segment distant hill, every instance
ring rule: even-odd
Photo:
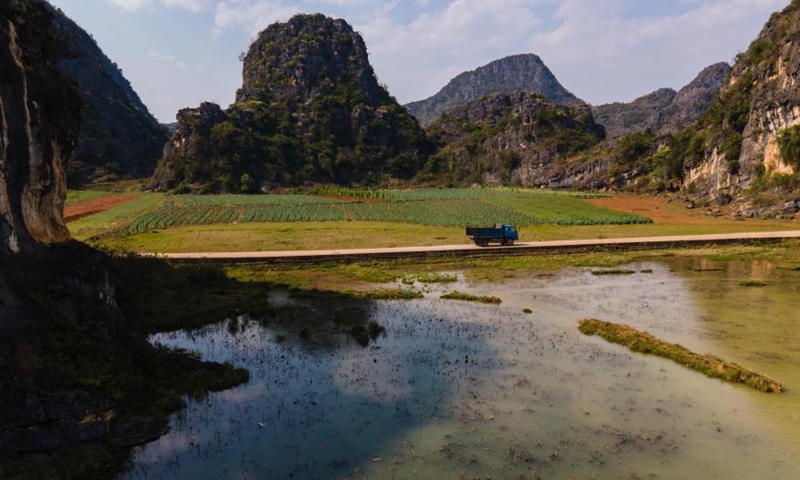
[[[538,56],[533,54],[523,54],[503,58],[492,62],[475,70],[463,73],[453,79],[435,95],[425,100],[410,103],[404,106],[425,126],[430,125],[442,115],[468,103],[490,94],[526,91],[542,95],[553,103],[572,105],[583,103],[560,84],[554,75]]]
[[[167,133],[149,112],[120,70],[102,51],[93,38],[58,9],[47,6],[52,12],[57,48],[55,55],[57,67],[77,82],[83,99],[81,127],[74,160],[70,163],[68,179],[72,185],[94,181],[127,178],[145,178],[151,176],[168,138]]]
[[[421,182],[448,185],[479,183],[484,184],[511,184],[525,186],[551,185],[559,186],[564,170],[563,162],[571,156],[597,145],[605,136],[603,127],[594,122],[590,106],[584,104],[572,105],[554,104],[542,96],[531,92],[517,92],[488,95],[446,114],[428,128],[429,134],[442,148],[430,159],[418,177]]]
[[[712,104],[730,74],[731,66],[724,62],[708,66],[691,82],[679,91],[667,88],[661,89],[628,103],[614,103],[592,107],[595,119],[604,126],[609,137],[614,138],[635,132],[649,129],[660,134],[675,133],[684,129],[699,119]]]
[[[318,14],[296,16],[286,23],[273,24],[259,34],[244,59],[243,84],[237,93],[235,103],[225,111],[215,104],[205,103],[196,109],[185,109],[179,112],[175,131],[154,176],[154,187],[167,190],[251,192],[281,186],[313,183],[372,184],[411,178],[425,161],[433,148],[419,124],[378,82],[369,61],[364,41],[345,20],[335,20]]]
[[[797,87],[800,82],[800,0],[794,0],[781,12],[773,14],[759,35],[736,60],[715,98],[695,122],[682,130],[664,134],[648,129],[626,134],[583,156],[581,162],[583,171],[604,172],[605,183],[611,189],[672,190],[692,198],[691,203],[713,209],[725,207],[742,217],[793,217],[800,212],[800,91]],[[673,99],[658,120],[650,125],[670,131],[693,118],[703,107],[726,70],[722,64],[709,69]],[[597,116],[607,123],[611,131],[629,126],[608,119],[623,117],[619,113],[600,110]],[[664,123],[676,103],[678,115],[670,117],[678,120],[674,124]],[[640,104],[654,99],[646,97]]]

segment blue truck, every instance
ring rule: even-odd
[[[476,245],[483,247],[488,246],[490,242],[498,242],[505,246],[512,246],[514,242],[519,240],[519,234],[517,229],[514,225],[497,224],[493,227],[484,228],[482,227],[466,227],[466,235],[474,241]]]

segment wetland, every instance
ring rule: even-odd
[[[368,300],[361,337],[352,331],[286,332],[245,313],[213,326],[152,335],[151,343],[192,351],[205,361],[228,362],[250,371],[249,384],[187,401],[188,408],[170,418],[170,433],[135,450],[119,480],[175,478],[323,479],[334,478],[578,478],[597,479],[662,478],[711,479],[746,478],[800,478],[800,346],[800,312],[796,309],[800,272],[768,261],[675,256],[630,262],[617,267],[631,274],[597,276],[591,268],[573,267],[544,271],[520,270],[490,282],[453,269],[436,273],[449,282],[423,282],[408,276],[379,286],[384,291],[415,291],[421,295],[381,296]],[[715,355],[782,381],[785,391],[780,394],[768,394],[712,378],[665,359],[638,353],[578,331],[578,322],[585,317],[628,325],[701,354]],[[271,305],[301,304],[305,299],[294,290],[270,292]],[[440,297],[455,290],[471,296],[499,298],[501,305],[449,300]],[[745,282],[764,282],[761,288],[744,287]]]

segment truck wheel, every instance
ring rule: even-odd
[[[512,246],[514,245],[514,241],[513,239],[509,239],[508,241],[507,239],[506,245],[508,246]]]

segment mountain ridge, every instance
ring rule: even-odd
[[[464,72],[455,77],[437,93],[426,99],[404,105],[424,126],[430,125],[445,113],[489,94],[528,91],[542,95],[554,103],[573,104],[583,103],[580,99],[564,88],[538,55],[528,53],[509,56],[496,60],[470,71]]]
[[[731,67],[725,62],[719,62],[706,67],[688,84],[677,91],[671,88],[662,88],[627,103],[621,102],[593,106],[593,111],[597,121],[605,126],[609,138],[615,138],[641,130],[650,129],[659,134],[663,135],[680,131],[697,121],[713,102],[730,73]]]
[[[77,82],[83,101],[81,127],[74,155],[68,166],[70,185],[78,185],[90,182],[134,178],[145,178],[151,176],[168,138],[167,134],[149,111],[116,64],[109,59],[91,35],[69,18],[59,9],[45,4],[51,13],[57,44],[54,55],[57,67]]]

